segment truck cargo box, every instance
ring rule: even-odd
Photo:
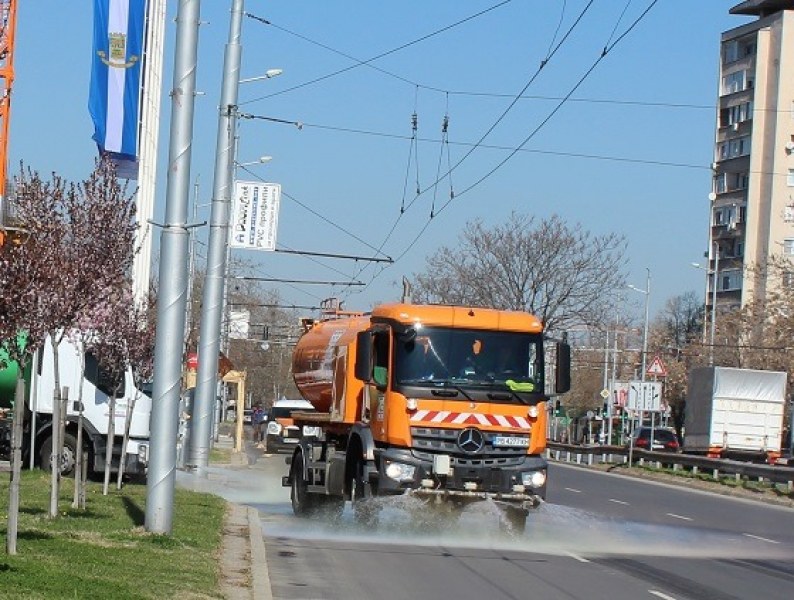
[[[765,453],[780,453],[787,376],[785,372],[755,370],[721,367],[704,367],[691,370],[688,385],[685,414],[685,451],[695,452],[704,451],[715,454],[734,451]]]

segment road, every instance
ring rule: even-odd
[[[407,497],[384,500],[378,527],[369,531],[355,524],[348,506],[340,522],[299,519],[292,515],[287,490],[280,487],[280,477],[287,472],[283,456],[259,457],[257,466],[265,477],[267,493],[250,503],[261,512],[274,598],[282,599],[485,599],[659,599],[668,600],[791,599],[794,586],[794,511],[563,465],[551,465],[548,502],[532,515],[523,536],[500,532],[497,508],[484,503],[471,508],[456,520],[428,510]]]

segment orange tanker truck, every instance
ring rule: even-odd
[[[457,506],[488,499],[500,504],[511,529],[523,529],[529,509],[538,506],[545,496],[547,463],[543,455],[546,445],[546,404],[550,395],[567,392],[570,386],[570,347],[566,342],[545,340],[542,323],[531,314],[471,307],[395,303],[378,306],[369,314],[326,312],[321,320],[305,322],[306,330],[295,347],[292,370],[298,390],[318,412],[292,412],[297,424],[316,435],[304,436],[295,444],[283,485],[291,488],[292,510],[301,517],[320,510],[341,512],[346,500],[351,500],[357,519],[371,519],[375,503],[367,501],[372,497],[408,493],[430,501]],[[554,354],[554,384],[547,387],[545,357]]]

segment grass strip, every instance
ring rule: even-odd
[[[0,597],[37,599],[84,598],[142,599],[157,598],[220,598],[218,554],[220,550],[225,501],[217,496],[175,488],[172,535],[150,534],[144,530],[146,488],[144,484],[127,484],[120,491],[113,488],[107,496],[103,496],[101,483],[88,482],[86,510],[72,510],[73,481],[63,480],[59,504],[61,509],[58,518],[49,519],[50,475],[39,470],[23,471],[21,479],[19,531],[16,556],[0,555]],[[0,487],[0,531],[5,542],[7,522],[8,480],[4,474]]]

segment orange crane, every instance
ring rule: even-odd
[[[13,64],[17,0],[0,0],[0,210],[5,208],[3,200],[6,195],[6,190],[8,159],[8,148],[10,105],[14,76],[14,69]],[[3,225],[3,215],[0,213],[0,247],[4,244],[6,235]]]

